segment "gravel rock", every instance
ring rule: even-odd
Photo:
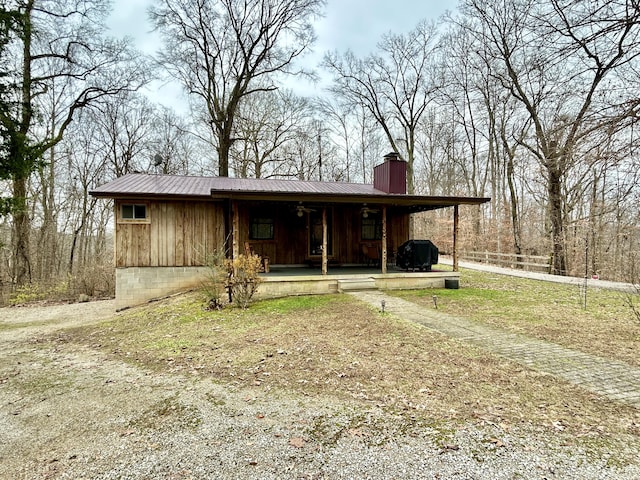
[[[52,323],[39,327],[36,322],[4,322],[0,311],[0,321],[7,327],[0,331],[0,479],[428,479],[639,479],[638,451],[624,450],[608,451],[604,442],[589,450],[570,445],[566,437],[550,435],[525,424],[510,428],[485,422],[461,425],[446,421],[415,421],[408,412],[389,412],[372,405],[319,397],[285,396],[260,385],[250,388],[218,384],[197,375],[158,374],[115,360],[98,351],[62,343],[38,341],[39,335],[53,331]],[[87,318],[80,307],[73,306],[77,321]],[[70,326],[70,316],[58,325]]]

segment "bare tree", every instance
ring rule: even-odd
[[[88,120],[99,126],[106,141],[99,144],[105,149],[105,155],[110,161],[111,169],[117,177],[136,171],[147,171],[152,164],[151,154],[148,149],[148,143],[153,132],[153,124],[155,113],[155,106],[148,101],[144,96],[124,92],[119,95],[115,95],[96,103],[88,116]]]
[[[12,37],[10,48],[13,54],[13,67],[9,74],[13,83],[17,87],[12,107],[3,113],[1,123],[10,130],[9,161],[22,167],[12,177],[12,197],[21,200],[21,206],[13,211],[13,280],[20,285],[31,279],[30,243],[31,221],[25,202],[30,174],[43,162],[45,153],[61,141],[74,116],[79,110],[106,95],[112,95],[124,90],[137,88],[141,83],[143,69],[125,67],[124,63],[139,64],[139,57],[133,55],[126,43],[104,39],[102,22],[107,12],[108,1],[100,0],[79,2],[74,0],[17,0],[12,3],[18,19],[17,34]],[[63,102],[56,104],[55,125],[51,128],[41,124],[40,99],[55,85],[66,92]]]
[[[191,133],[189,124],[185,119],[166,107],[160,107],[155,110],[152,125],[152,131],[150,137],[147,141],[149,158],[153,160],[153,166],[156,173],[189,175],[202,173],[204,167],[202,157],[198,151],[198,146],[202,143],[199,138]]]
[[[437,39],[435,26],[423,21],[407,34],[386,34],[378,45],[378,53],[359,60],[350,50],[344,54],[332,53],[326,55],[323,64],[334,76],[334,86],[330,89],[335,95],[344,97],[354,106],[363,105],[383,130],[391,148],[400,153],[406,152],[408,187],[410,193],[414,193],[414,164],[416,144],[416,134],[420,120],[432,99],[437,86],[434,78],[433,65],[434,51]]]
[[[219,175],[228,177],[230,149],[236,140],[235,126],[242,99],[257,92],[275,90],[274,75],[281,73],[290,74],[301,73],[293,70],[293,61],[306,51],[314,40],[313,29],[309,21],[318,16],[325,2],[321,0],[164,0],[150,11],[151,20],[164,37],[164,50],[159,53],[158,60],[172,76],[180,80],[187,92],[195,97],[198,108],[203,110],[212,135],[216,141]]]
[[[544,173],[554,259],[553,270],[555,274],[567,274],[567,261],[565,248],[566,194],[571,173],[580,160],[581,149],[594,131],[619,120],[621,110],[613,111],[606,94],[615,84],[617,94],[629,95],[622,84],[615,82],[615,73],[640,55],[640,9],[622,0],[603,0],[588,2],[577,0],[515,0],[511,2],[496,2],[485,0],[465,0],[461,9],[473,23],[460,22],[485,49],[484,54],[500,61],[500,68],[492,71],[493,76],[519,103],[532,125],[533,137],[524,139],[522,144],[537,160]]]
[[[302,133],[300,127],[311,115],[311,110],[308,101],[288,90],[264,91],[246,98],[237,119],[237,129],[238,137],[231,151],[235,176],[242,177],[267,178],[279,170],[277,164],[282,161],[282,155],[287,144]]]

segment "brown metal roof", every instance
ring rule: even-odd
[[[281,201],[319,201],[341,203],[366,202],[407,207],[417,211],[463,204],[480,204],[490,200],[488,198],[462,197],[435,197],[399,194],[390,194],[375,189],[373,185],[341,182],[328,182],[270,179],[247,179],[223,177],[184,176],[166,175],[129,174],[98,187],[89,193],[95,197],[114,198],[179,198],[264,200]]]
[[[299,193],[331,194],[344,195],[362,195],[383,194],[383,192],[377,191],[371,185],[340,182],[327,182],[271,179],[251,179],[220,177],[207,177],[139,174],[128,174],[93,190],[91,194],[98,197],[113,197],[127,195],[168,196],[200,196],[209,197],[212,191],[225,192]]]

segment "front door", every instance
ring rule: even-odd
[[[309,212],[309,256],[321,256],[322,254],[323,233],[322,220],[322,209],[315,209]],[[327,256],[333,255],[332,248],[333,241],[332,214],[332,209],[327,207]]]

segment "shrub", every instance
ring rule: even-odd
[[[105,263],[93,263],[85,266],[75,274],[69,278],[69,294],[72,298],[76,298],[81,295],[85,295],[91,297],[113,297],[115,294],[115,270],[113,265]]]
[[[224,250],[215,250],[206,257],[207,272],[205,275],[205,279],[202,283],[201,290],[205,295],[208,309],[213,310],[221,309],[223,306],[223,298],[226,293],[228,287],[227,282],[229,275],[227,268]]]
[[[18,305],[30,303],[43,300],[46,298],[46,292],[41,287],[41,286],[35,283],[31,283],[17,287],[9,296],[8,303],[11,305]]]
[[[228,277],[226,285],[230,288],[233,301],[239,307],[246,309],[257,289],[259,284],[263,280],[258,276],[262,269],[262,260],[260,256],[255,254],[244,255],[240,254],[236,259],[230,260],[226,260],[226,269]]]

